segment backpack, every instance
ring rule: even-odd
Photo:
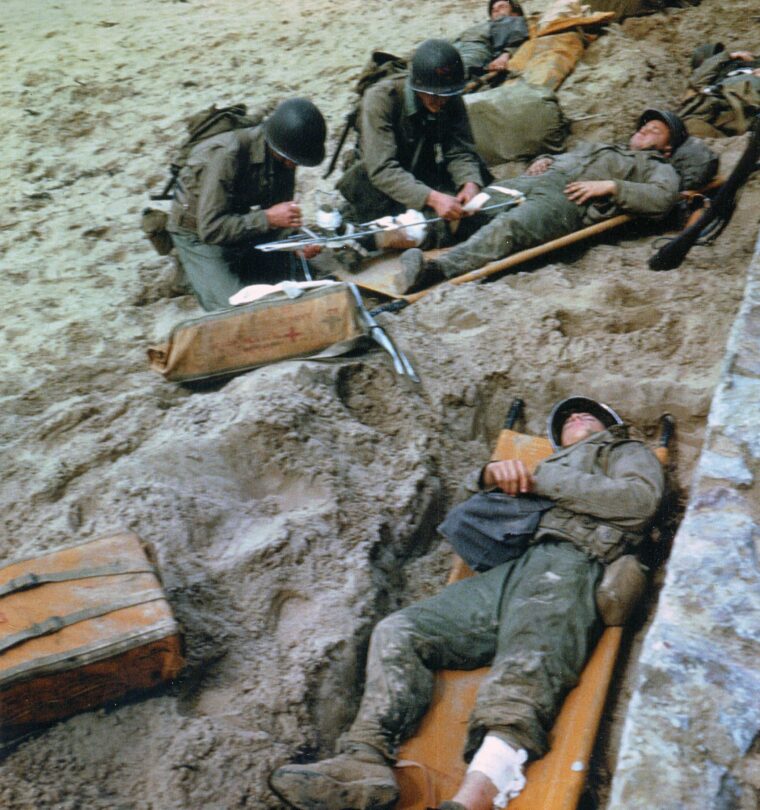
[[[406,59],[387,52],[377,50],[372,52],[368,61],[363,68],[356,83],[354,90],[358,98],[353,108],[346,114],[344,126],[341,132],[336,149],[330,161],[328,168],[323,177],[324,180],[331,175],[334,169],[349,132],[352,128],[358,133],[357,123],[359,116],[363,96],[370,87],[384,79],[401,77],[407,74],[409,63]],[[350,158],[342,168],[346,169],[352,162]]]
[[[168,200],[173,199],[172,191],[180,171],[186,164],[190,153],[196,144],[206,139],[222,133],[237,129],[252,127],[261,123],[270,110],[269,106],[260,108],[248,115],[246,104],[240,103],[225,107],[217,108],[215,104],[198,112],[186,119],[188,137],[182,142],[173,155],[170,164],[170,177],[161,193],[157,195],[151,195],[151,200]]]

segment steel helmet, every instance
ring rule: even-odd
[[[298,165],[309,166],[316,166],[324,160],[325,154],[326,124],[321,112],[311,101],[305,98],[291,98],[280,103],[269,118],[264,123],[264,133],[267,144],[278,154]]]
[[[688,139],[688,132],[682,120],[676,113],[666,110],[662,110],[654,108],[649,108],[643,112],[638,121],[638,129],[651,120],[659,120],[666,124],[670,133],[670,148],[673,153]]]
[[[562,427],[566,419],[573,413],[585,412],[591,414],[599,420],[606,428],[616,424],[623,424],[621,417],[611,408],[605,404],[584,396],[571,396],[555,404],[548,418],[547,425],[547,433],[554,450],[558,450],[561,446],[561,437]]]
[[[456,48],[446,40],[438,39],[428,39],[419,45],[415,51],[412,60],[410,82],[411,88],[415,91],[438,96],[452,96],[461,94],[465,86],[465,74],[462,59]]]

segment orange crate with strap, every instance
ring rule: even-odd
[[[0,569],[0,737],[10,740],[40,726],[114,701],[173,679],[183,667],[181,636],[149,552],[134,533],[122,533],[46,552],[38,557],[13,560]]]

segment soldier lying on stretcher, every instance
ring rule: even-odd
[[[700,137],[713,137],[741,135],[747,131],[753,116],[760,110],[760,56],[746,50],[726,51],[722,43],[710,43],[697,46],[692,55],[692,72],[689,83],[690,88],[679,110],[689,132]]]
[[[471,489],[502,492],[498,500],[512,502],[519,529],[530,538],[514,557],[477,576],[449,585],[439,594],[389,615],[374,628],[369,648],[365,692],[354,724],[339,740],[339,755],[315,764],[282,766],[271,775],[270,786],[291,806],[305,810],[389,810],[400,796],[392,768],[399,744],[414,731],[432,699],[435,669],[473,669],[491,664],[491,671],[482,684],[470,719],[464,757],[471,764],[456,796],[440,805],[440,810],[489,810],[502,807],[525,786],[522,763],[547,752],[547,736],[566,693],[574,686],[602,628],[594,593],[607,565],[639,545],[664,493],[662,465],[644,444],[628,438],[626,427],[612,408],[585,397],[572,397],[557,404],[549,417],[549,436],[556,451],[531,474],[520,460],[491,461],[474,475]],[[464,542],[466,520],[452,526],[453,509],[438,531]],[[524,523],[527,514],[533,514],[532,529]]]
[[[453,43],[461,55],[467,79],[471,79],[488,72],[508,72],[510,56],[521,43],[528,39],[529,33],[522,6],[515,0],[488,0],[488,20],[471,27],[459,35]]]
[[[402,267],[393,282],[398,294],[405,294],[476,269],[510,254],[557,238],[599,221],[624,213],[660,218],[670,211],[679,199],[679,191],[703,187],[717,172],[718,159],[704,143],[689,136],[680,117],[669,111],[648,109],[641,115],[636,129],[627,146],[589,143],[582,143],[568,153],[537,158],[522,176],[502,183],[526,195],[523,204],[491,214],[475,214],[483,224],[470,237],[433,261],[426,260],[421,250],[412,248],[401,255]],[[486,189],[496,203],[506,197],[496,182]]]

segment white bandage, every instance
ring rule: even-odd
[[[488,188],[509,196],[518,197],[522,197],[525,195],[521,192],[515,189],[503,186],[495,185],[491,184]]]
[[[487,777],[494,785],[498,792],[493,802],[495,808],[504,808],[510,800],[518,795],[523,789],[526,783],[522,768],[527,758],[527,752],[523,749],[516,750],[499,737],[491,734],[487,734],[475,755],[468,768],[468,772],[477,771]]]
[[[415,242],[418,247],[423,241],[427,231],[427,227],[425,217],[421,212],[414,209],[408,209],[402,214],[396,216],[396,220],[399,225],[404,225],[403,232],[408,239]]]
[[[316,213],[316,223],[320,228],[336,230],[342,223],[342,216],[339,210],[335,209],[327,210],[319,209]]]
[[[490,195],[484,192],[481,192],[471,198],[469,202],[463,206],[463,210],[468,213],[473,213],[479,211],[485,204],[490,199]]]

